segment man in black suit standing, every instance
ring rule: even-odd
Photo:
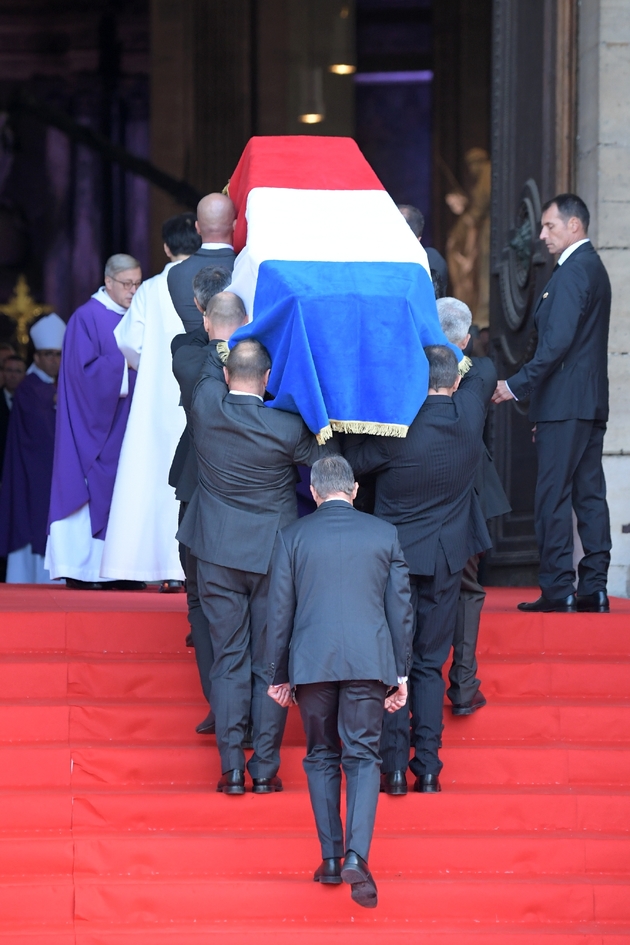
[[[541,236],[550,252],[560,257],[536,307],[534,318],[539,340],[533,358],[507,380],[498,382],[493,402],[530,399],[529,418],[534,421],[538,466],[535,505],[535,526],[540,555],[539,582],[542,594],[536,601],[518,604],[520,610],[532,612],[609,612],[606,590],[611,541],[602,454],[608,411],[607,349],[611,300],[611,289],[607,272],[588,238],[589,212],[582,199],[573,194],[561,194],[543,206]],[[572,508],[576,515],[584,556],[578,566],[576,597],[573,545]]]
[[[263,400],[271,365],[267,350],[256,340],[245,340],[234,346],[227,359],[224,373],[229,391],[210,368],[204,369],[192,395],[191,414],[194,444],[199,468],[199,484],[185,513],[178,537],[196,556],[199,598],[209,625],[214,658],[211,671],[211,696],[216,719],[216,735],[223,771],[217,789],[227,794],[245,793],[243,739],[251,711],[254,753],[247,764],[255,794],[283,790],[278,774],[280,747],[287,711],[267,697],[267,676],[264,663],[264,640],[267,618],[268,573],[277,530],[297,519],[295,463],[311,466],[321,455],[315,438],[298,415],[265,406]]]
[[[190,416],[193,392],[202,370],[224,384],[223,370],[229,351],[227,342],[233,333],[247,321],[247,315],[241,299],[232,292],[220,292],[210,299],[203,318],[204,343],[200,337],[196,338],[191,343],[175,344],[183,336],[177,336],[173,341],[173,372],[180,386],[181,402],[186,414],[188,431],[190,427]],[[207,619],[202,610],[198,592],[197,573],[197,560],[190,548],[185,548],[185,567],[188,617],[202,688],[207,701],[211,705],[210,673],[213,661],[212,643]],[[183,514],[197,486],[198,478],[197,462],[194,446],[190,443],[176,490],[176,497],[182,502]],[[197,734],[215,734],[215,719],[212,708],[207,716],[196,728]],[[212,268],[211,272],[215,274],[219,270]],[[199,336],[201,332],[195,332],[191,335]]]
[[[462,575],[453,642],[453,658],[449,673],[450,684],[446,694],[452,704],[452,715],[463,716],[472,714],[486,704],[477,675],[476,650],[481,614],[486,594],[478,579],[480,554],[473,554],[467,562]],[[484,444],[482,455],[473,486],[479,500],[485,520],[511,511],[510,506],[488,449]],[[472,314],[466,303],[454,298],[446,297],[437,300],[437,309],[441,327],[448,341],[465,352],[470,348]],[[497,372],[490,357],[466,357],[460,364],[461,381],[460,389],[465,389],[477,376],[482,379],[484,386],[484,402],[488,402],[496,386]]]
[[[338,455],[316,461],[311,471],[311,491],[318,510],[279,532],[274,552],[269,598],[266,658],[270,680],[269,695],[281,706],[289,704],[294,686],[308,742],[304,764],[322,852],[322,863],[313,876],[316,882],[332,884],[350,882],[352,898],[362,906],[375,907],[378,893],[367,865],[379,793],[379,746],[384,706],[391,712],[406,704],[413,632],[413,622],[408,573],[395,527],[351,507],[358,488],[348,462]],[[340,813],[341,766],[347,781],[347,817],[345,843]]]
[[[207,266],[221,266],[232,272],[234,265],[233,234],[236,216],[235,208],[230,198],[222,194],[213,193],[204,197],[198,204],[196,228],[202,240],[201,248],[186,260],[171,268],[168,274],[168,287],[175,309],[180,316],[187,332],[195,330],[201,326],[201,315],[195,305],[192,286],[193,280],[198,271]]]
[[[441,738],[444,689],[442,670],[452,644],[462,572],[469,556],[489,549],[491,542],[473,485],[483,448],[482,435],[490,389],[484,398],[484,381],[481,377],[472,378],[466,388],[458,390],[461,380],[454,351],[445,346],[431,346],[424,349],[429,363],[429,393],[405,438],[370,437],[350,438],[343,452],[357,474],[377,473],[374,514],[397,526],[400,542],[410,571],[412,599],[416,615],[412,668],[409,682],[415,755],[409,764],[410,731],[406,712],[385,719],[381,744],[383,790],[393,794],[406,794],[406,771],[408,763],[416,777],[414,791],[432,793],[440,790],[439,776],[442,766],[438,753]]]
[[[436,292],[436,298],[442,297],[446,294],[448,283],[448,267],[446,261],[437,249],[431,247],[425,247],[432,278]],[[397,207],[419,242],[422,243],[422,237],[424,229],[424,216],[420,210],[412,205],[401,204]]]

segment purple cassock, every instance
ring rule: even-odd
[[[72,315],[65,333],[59,379],[56,435],[49,522],[53,523],[66,518],[89,502],[92,538],[105,539],[120,451],[130,408],[136,372],[129,370],[128,396],[120,396],[126,360],[118,348],[113,333],[122,316],[93,297]]]
[[[43,556],[45,551],[52,476],[56,413],[55,406],[56,384],[43,382],[35,373],[29,373],[15,392],[9,424],[0,498],[0,556],[6,557],[11,553],[30,545],[34,554]]]

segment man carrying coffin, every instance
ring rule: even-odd
[[[30,336],[35,348],[34,361],[14,395],[8,434],[0,502],[0,557],[8,556],[6,583],[49,583],[50,576],[44,565],[54,448],[57,387],[62,344],[66,326],[61,318],[53,313],[42,318],[30,327]]]
[[[46,564],[53,578],[65,578],[68,586],[77,589],[132,588],[144,585],[129,581],[103,582],[101,578],[101,562],[118,462],[137,373],[130,369],[116,342],[114,330],[129,307],[142,279],[140,263],[127,254],[116,254],[108,259],[105,268],[105,284],[71,316],[65,338],[60,376],[50,512],[50,530],[46,553]]]
[[[254,753],[247,764],[255,793],[270,793],[283,789],[277,774],[280,761],[279,752],[287,711],[267,698],[268,681],[264,665],[264,646],[270,561],[277,530],[297,518],[295,463],[311,465],[320,457],[317,443],[299,415],[265,407],[263,399],[272,363],[266,350],[256,339],[234,345],[225,363],[225,383],[216,378],[213,365],[203,371],[192,396],[191,413],[194,445],[199,465],[199,485],[187,509],[177,537],[197,559],[199,598],[209,625],[212,646],[211,697],[216,720],[217,744],[221,758],[222,774],[217,790],[227,794],[245,794],[245,760],[243,742],[251,711]]]

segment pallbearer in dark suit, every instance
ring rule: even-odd
[[[263,399],[271,364],[267,349],[254,339],[235,344],[226,361],[225,376],[229,390],[216,377],[213,365],[204,369],[192,395],[191,416],[200,483],[188,506],[177,537],[197,559],[198,593],[210,630],[214,659],[211,672],[211,697],[216,719],[216,736],[223,770],[217,790],[230,794],[243,794],[245,761],[242,744],[251,711],[254,753],[247,764],[255,793],[268,793],[283,789],[278,776],[279,752],[287,711],[267,698],[268,681],[264,660],[264,641],[267,617],[268,572],[277,530],[297,519],[295,463],[311,466],[320,457],[318,443],[298,415],[264,406]]]
[[[473,485],[483,448],[482,435],[485,417],[484,382],[481,377],[472,378],[465,390],[459,390],[458,362],[452,350],[443,345],[425,348],[429,364],[429,394],[404,439],[375,436],[350,438],[344,451],[356,474],[376,473],[375,515],[395,524],[410,572],[412,599],[416,614],[413,661],[410,677],[410,701],[416,752],[409,765],[416,776],[415,791],[424,792],[440,791],[438,776],[442,766],[438,753],[441,735],[444,688],[442,669],[452,645],[462,571],[470,555],[489,549],[491,542]],[[405,774],[409,761],[409,726],[407,717],[400,713],[385,719],[381,744],[384,788],[389,793],[407,793]]]
[[[379,747],[384,703],[392,712],[406,703],[406,680],[410,668],[413,625],[408,573],[395,527],[351,507],[358,488],[350,465],[340,456],[331,456],[316,462],[311,471],[311,489],[318,511],[279,532],[274,553],[268,608],[267,662],[270,681],[269,695],[281,705],[289,705],[291,687],[295,687],[307,739],[307,754],[304,763],[324,861],[313,876],[318,883],[351,883],[353,900],[369,908],[377,904],[377,892],[367,864],[379,792]],[[340,815],[341,766],[347,781],[347,816],[345,840]]]
[[[462,576],[453,641],[453,658],[449,673],[450,684],[446,694],[452,704],[452,713],[457,716],[470,715],[487,704],[477,677],[476,649],[481,615],[486,593],[478,580],[480,556],[474,553],[467,561]],[[490,454],[485,444],[473,487],[477,495],[486,520],[510,511],[510,506],[500,481]],[[446,297],[437,300],[437,308],[441,326],[449,342],[465,351],[469,348],[472,314],[466,303],[454,298]],[[479,377],[484,383],[483,401],[488,404],[496,386],[497,376],[493,362],[487,357],[465,357],[460,364],[461,381],[460,389],[464,389]]]
[[[222,194],[213,193],[204,197],[198,204],[196,228],[202,240],[201,248],[186,260],[170,270],[168,276],[168,287],[175,309],[180,316],[187,332],[201,327],[201,315],[195,305],[192,287],[193,279],[199,270],[208,266],[224,267],[231,273],[234,266],[233,234],[236,215],[234,206],[230,198]]]
[[[518,605],[524,611],[605,612],[609,609],[606,587],[611,545],[610,527],[602,460],[603,441],[608,415],[607,347],[612,293],[607,272],[587,236],[590,215],[584,202],[574,194],[561,194],[542,207],[541,236],[552,254],[560,254],[556,267],[537,304],[534,317],[539,339],[533,358],[506,381],[499,381],[493,399],[496,404],[509,399],[530,400],[529,418],[534,421],[538,466],[535,505],[535,524],[540,556],[539,583],[543,595],[536,601]],[[572,508],[575,512],[584,555],[578,567],[576,599],[573,541]]]
[[[224,384],[223,368],[228,355],[227,342],[233,333],[248,320],[241,298],[232,293],[220,292],[209,299],[203,318],[203,338],[201,330],[182,336],[176,336],[172,343],[173,355],[173,371],[181,390],[181,404],[186,412],[187,426],[184,432],[190,439],[190,416],[193,392],[202,370]],[[207,701],[211,704],[210,673],[213,661],[213,653],[209,627],[199,599],[197,577],[197,560],[190,548],[186,548],[184,569],[186,576],[188,616],[202,688]],[[191,441],[176,486],[176,496],[183,505],[183,514],[197,486],[198,474],[196,454]],[[195,729],[200,734],[213,734],[215,730],[215,719],[212,708],[208,715]],[[224,271],[213,267],[208,267],[211,276]]]

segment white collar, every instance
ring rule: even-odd
[[[48,375],[33,362],[28,369],[26,373],[29,374],[34,374],[41,380],[45,383],[53,384],[55,383],[55,379]]]
[[[262,402],[264,402],[263,397],[257,394],[253,393],[240,391],[233,389],[229,391],[230,394],[234,394],[238,396],[250,396],[257,397]]]
[[[231,244],[220,242],[215,242],[211,243],[202,243],[200,248],[206,250],[215,250],[226,249],[233,250],[233,246]]]
[[[563,251],[558,260],[558,265],[561,266],[569,257],[576,249],[588,242],[590,242],[589,238],[585,238],[572,244]]]
[[[105,286],[101,286],[91,297],[95,299],[102,304],[108,309],[120,315],[126,314],[127,310],[115,302],[106,291]]]

